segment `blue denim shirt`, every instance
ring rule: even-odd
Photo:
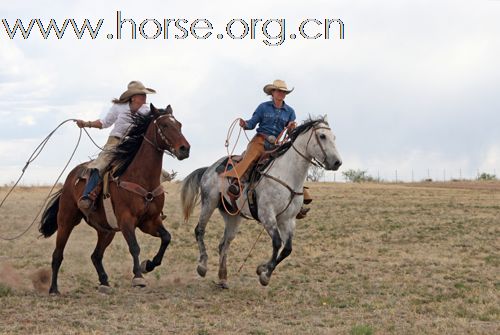
[[[273,135],[277,137],[288,124],[290,122],[295,120],[296,116],[293,108],[283,102],[282,108],[275,107],[272,100],[260,104],[255,111],[251,119],[246,121],[246,129],[254,129],[259,124],[256,132],[266,135],[266,136]]]

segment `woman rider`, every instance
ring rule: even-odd
[[[140,81],[131,81],[128,85],[127,90],[117,99],[112,100],[113,104],[104,118],[92,121],[77,120],[76,122],[79,128],[85,127],[102,129],[107,128],[114,124],[114,126],[103,149],[96,159],[90,162],[86,167],[90,170],[90,174],[86,184],[84,192],[78,203],[78,207],[82,210],[87,211],[93,206],[93,199],[89,195],[96,186],[111,161],[113,149],[117,146],[132,124],[132,113],[148,114],[150,111],[150,106],[146,104],[146,95],[156,93],[156,91],[150,88],[146,88]]]
[[[287,94],[291,93],[294,89],[288,90],[286,83],[282,80],[276,80],[271,84],[265,85],[263,89],[266,94],[271,96],[272,100],[261,103],[254,112],[252,118],[246,121],[240,118],[239,125],[246,130],[254,129],[258,125],[257,132],[248,145],[242,160],[238,163],[230,170],[225,173],[226,177],[232,178],[232,182],[228,189],[228,193],[235,198],[239,197],[240,189],[238,183],[238,179],[245,175],[250,166],[257,161],[265,150],[265,143],[266,139],[273,143],[276,138],[280,135],[284,128],[290,130],[294,129],[296,125],[295,121],[296,117],[294,110],[291,106],[287,105],[284,100]],[[310,203],[312,199],[306,189],[304,189],[304,203]],[[303,218],[309,209],[303,207],[297,218]]]

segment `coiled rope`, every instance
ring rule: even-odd
[[[38,218],[40,214],[45,207],[48,200],[52,194],[55,187],[66,170],[74,155],[80,143],[83,129],[92,142],[97,147],[102,150],[102,148],[98,146],[87,131],[86,129],[80,128],[78,139],[76,144],[68,160],[63,169],[58,176],[56,180],[52,186],[47,196],[43,202],[36,216],[30,224],[20,233],[12,237],[8,237],[0,236],[0,240],[11,241],[17,239],[21,237],[29,231],[34,224]],[[0,208],[1,208],[12,192],[15,189],[22,178],[28,167],[40,154],[50,139],[53,135],[60,127],[66,123],[71,121],[76,122],[76,119],[67,119],[59,124],[55,129],[48,134],[36,148],[27,161],[25,165],[22,170],[21,174],[17,180],[7,193],[3,199],[0,204]]]

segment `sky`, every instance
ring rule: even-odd
[[[0,2],[0,145],[0,185],[12,183],[19,177],[27,160],[41,141],[65,119],[95,120],[105,115],[113,99],[121,94],[130,80],[139,80],[159,93],[147,97],[157,107],[171,105],[191,146],[190,159],[179,161],[165,155],[164,169],[177,171],[180,179],[199,167],[209,165],[228,152],[224,146],[229,126],[237,118],[249,119],[257,106],[268,99],[261,88],[275,79],[285,80],[294,90],[285,101],[294,108],[299,122],[311,116],[327,115],[344,165],[336,172],[326,172],[325,180],[343,180],[342,172],[351,169],[365,170],[374,178],[406,180],[473,178],[480,172],[500,173],[500,120],[498,90],[500,86],[500,26],[497,19],[500,13],[500,0],[458,1],[454,0],[386,1],[353,0],[292,2],[288,1],[160,1],[40,1]],[[64,167],[78,141],[79,129],[69,121],[57,131],[23,176],[22,183],[28,185],[51,185]],[[58,39],[53,30],[45,40],[34,19],[46,26],[53,18],[60,28],[67,18],[81,25],[87,18],[93,27],[102,19],[98,34],[93,40],[88,31],[78,40],[70,22],[64,35]],[[70,167],[94,157],[99,151],[84,134]],[[19,30],[11,39],[8,33],[18,18],[27,28],[31,19],[35,27],[25,39]],[[90,129],[89,133],[98,144],[104,144],[111,129]],[[207,39],[198,39],[176,27],[174,19],[182,27],[188,27],[197,20],[195,32],[199,37],[211,32]],[[338,21],[331,24],[329,39],[324,34],[325,19],[342,20],[345,38],[340,38]],[[117,11],[121,20],[132,19],[136,24],[136,38],[132,39],[132,24],[128,20],[117,30]],[[235,151],[242,152],[248,142],[242,135]],[[299,25],[305,22],[303,33],[319,38],[306,39],[300,34]],[[165,35],[166,19],[172,20]],[[266,20],[267,38],[262,29]],[[232,36],[225,31],[229,23]],[[237,139],[234,135],[230,140],[232,146]],[[249,29],[244,37],[244,23]]]

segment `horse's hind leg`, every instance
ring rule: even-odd
[[[144,232],[156,237],[161,237],[161,242],[160,247],[157,253],[153,258],[152,261],[146,260],[141,263],[141,269],[142,273],[146,273],[152,271],[155,267],[160,266],[166,250],[171,240],[171,235],[163,225],[160,218],[159,220],[155,220],[153,225],[140,226],[140,229]]]
[[[227,281],[227,255],[231,242],[235,237],[238,231],[239,224],[242,218],[238,216],[230,216],[222,211],[221,210],[225,223],[225,228],[223,237],[220,242],[219,247],[219,270],[218,274],[219,278],[219,287],[227,289],[228,288]]]
[[[102,262],[103,256],[106,249],[109,245],[115,236],[115,232],[109,231],[110,232],[104,231],[98,231],[98,240],[94,251],[91,256],[92,262],[97,272],[99,279],[100,285],[105,287],[105,288],[101,287],[100,290],[106,291],[106,287],[109,288],[108,277],[104,269]]]
[[[202,277],[206,276],[207,268],[208,255],[207,253],[204,241],[204,238],[206,226],[217,205],[218,196],[210,197],[210,195],[206,195],[202,193],[202,206],[200,216],[197,225],[195,229],[195,235],[198,245],[200,254],[197,269],[198,274]]]

